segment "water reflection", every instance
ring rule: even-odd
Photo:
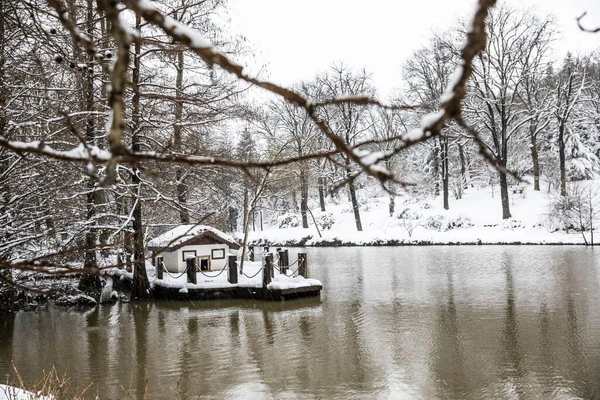
[[[132,303],[103,306],[85,312],[53,309],[47,312],[0,315],[0,376],[12,374],[9,360],[13,360],[28,382],[33,382],[54,363],[82,386],[93,380],[90,396],[98,391],[102,398],[143,398],[148,384],[148,398],[197,398],[201,396],[227,399],[250,398],[433,398],[456,399],[483,398],[591,398],[600,397],[600,311],[596,304],[600,294],[600,275],[594,252],[584,248],[554,247],[430,247],[422,248],[308,249],[311,274],[325,283],[322,298],[275,303],[233,301]]]
[[[437,317],[436,330],[434,342],[435,346],[432,352],[432,370],[434,378],[437,383],[437,396],[443,398],[464,396],[469,386],[465,372],[463,356],[463,346],[458,319],[457,307],[455,303],[454,294],[454,265],[445,265],[446,283],[446,297],[444,302],[440,304],[437,313]]]

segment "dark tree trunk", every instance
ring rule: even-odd
[[[435,190],[434,194],[436,197],[439,196],[440,192],[439,178],[440,176],[440,151],[436,142],[436,144],[433,150],[433,166],[434,186]]]
[[[321,211],[324,212],[326,211],[325,200],[325,192],[324,188],[325,184],[325,178],[321,177],[318,180],[319,184],[318,186],[319,198],[319,202]]]
[[[174,138],[174,147],[176,152],[180,152],[182,147],[182,127],[181,125],[183,113],[183,103],[181,99],[183,92],[184,52],[180,50],[177,54],[178,58],[176,82],[176,94],[175,111]],[[179,164],[176,168],[177,197],[180,208],[180,222],[183,224],[189,224],[190,218],[189,213],[186,208],[186,186],[184,180],[184,175],[182,167]]]
[[[540,173],[539,158],[537,146],[537,136],[536,132],[537,128],[537,123],[532,121],[530,125],[530,146],[533,166],[534,186],[534,191],[540,191]]]
[[[566,157],[565,152],[564,129],[564,125],[562,122],[559,127],[558,145],[559,149],[559,157],[560,179],[560,192],[561,196],[567,196],[566,181]]]
[[[353,180],[349,180],[348,184],[349,192],[352,204],[355,220],[356,226],[358,231],[362,231],[362,225],[360,215],[359,205],[357,199],[355,186]],[[351,175],[348,172],[347,176]]]
[[[133,220],[132,224],[133,232],[132,238],[133,242],[134,266],[133,280],[131,298],[150,298],[150,290],[149,283],[145,266],[145,256],[144,251],[142,211],[141,184],[140,170],[136,167],[133,168],[132,183],[135,191],[133,205]],[[141,150],[140,135],[140,96],[139,91],[135,91],[132,100],[132,150],[136,152]],[[132,77],[132,82],[137,88],[140,78],[140,41],[135,42],[134,66]],[[136,17],[136,30],[141,31],[141,18],[139,14]]]
[[[305,169],[304,171],[304,166],[301,166],[300,171],[301,198],[300,204],[300,208],[302,220],[302,224],[303,228],[308,228],[308,220],[307,216],[308,208],[308,184]]]
[[[189,213],[186,208],[187,199],[186,198],[186,186],[184,182],[183,173],[182,169],[179,166],[176,170],[177,193],[177,197],[180,208],[179,214],[180,218],[180,222],[183,224],[189,224],[190,220]]]
[[[233,234],[237,229],[237,223],[238,213],[237,209],[231,206],[229,208],[229,218],[230,230]]]
[[[468,186],[467,171],[467,167],[466,158],[463,145],[459,144],[458,145],[460,162],[461,164],[461,180],[460,185],[459,198],[462,198],[462,195],[464,191]]]
[[[96,250],[97,234],[95,217],[97,213],[96,202],[96,184],[94,178],[90,177],[87,181],[86,187],[87,191],[86,198],[86,219],[89,223],[85,237],[85,248],[84,269],[93,270],[97,267]],[[95,123],[94,118],[91,114],[94,108],[94,86],[93,73],[86,74],[84,86],[84,102],[85,110],[89,113],[86,118],[86,125],[85,130],[87,143],[92,146],[96,144],[95,135]],[[91,293],[99,295],[101,290],[100,277],[96,274],[88,273],[84,273],[79,282],[79,289],[85,292]],[[86,27],[88,37],[93,38],[94,19],[93,18],[93,0],[87,0]]]
[[[248,190],[249,190],[248,186],[249,186],[248,178],[245,174],[244,176],[243,187],[244,194],[243,192],[243,227],[245,230],[248,225],[248,221],[247,221],[249,213],[249,201]]]
[[[502,205],[502,218],[507,219],[511,218],[510,207],[509,194],[508,187],[507,174],[502,171],[499,172],[500,180],[501,203]],[[500,160],[500,166],[505,168],[506,164],[506,160]]]
[[[441,160],[442,164],[442,173],[443,195],[443,206],[445,210],[449,210],[449,165],[448,142],[448,138],[442,138],[441,141],[442,150],[441,154],[442,158]]]
[[[5,53],[5,21],[6,3],[0,1],[0,136],[6,137],[6,129],[8,122],[6,111],[5,112],[8,96],[8,88],[5,81],[5,67],[4,67],[6,58]],[[8,204],[10,197],[10,187],[1,187],[5,197],[5,203]],[[12,279],[12,274],[10,269],[2,269],[0,273],[5,279]],[[3,160],[0,160],[0,167],[4,171],[6,166]],[[0,281],[0,288],[6,285],[1,279]]]

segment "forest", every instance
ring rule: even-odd
[[[440,32],[432,32],[428,44],[414,52],[398,69],[403,83],[389,99],[380,100],[368,67],[353,69],[340,61],[308,80],[287,88],[246,73],[236,61],[254,53],[244,36],[230,34],[221,21],[228,9],[227,0],[127,0],[119,1],[97,0],[3,0],[0,11],[0,291],[36,287],[19,281],[18,276],[41,272],[53,275],[76,274],[81,290],[92,292],[100,290],[99,272],[123,262],[134,264],[133,297],[148,297],[149,285],[145,270],[146,244],[150,239],[180,224],[205,224],[233,234],[245,243],[248,231],[261,229],[284,214],[297,213],[304,228],[308,228],[312,209],[326,212],[329,201],[342,196],[351,202],[357,232],[363,230],[360,205],[374,192],[392,195],[403,192],[432,195],[446,208],[474,185],[498,187],[497,211],[505,219],[511,218],[510,188],[528,179],[537,191],[556,191],[563,200],[556,210],[566,213],[584,199],[570,183],[595,179],[600,168],[600,53],[572,54],[557,60],[553,47],[559,36],[552,17],[482,0],[472,14]],[[582,35],[596,34],[580,19]]]

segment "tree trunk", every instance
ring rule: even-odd
[[[308,200],[308,185],[307,180],[306,173],[303,166],[301,166],[300,171],[300,177],[301,195],[300,208],[302,220],[302,228],[308,228],[308,220],[307,216],[308,204],[307,206]]]
[[[5,14],[6,16],[5,2],[0,2],[0,136],[6,137],[6,129],[8,122],[6,111],[7,100],[8,98],[8,88],[5,81],[5,69],[4,65],[6,60],[5,53]],[[11,269],[2,269],[0,272],[5,279],[12,279]],[[10,189],[7,187],[2,187],[5,198],[5,203],[7,204],[10,198]],[[5,165],[3,159],[0,163],[0,166],[4,172]],[[0,288],[4,285],[4,281],[0,280]]]
[[[561,193],[560,191],[561,196],[567,196],[566,181],[566,157],[565,153],[564,130],[564,125],[562,122],[559,126],[559,134],[558,138],[559,152],[559,163],[560,173]]]
[[[500,178],[500,189],[502,208],[502,218],[507,219],[511,218],[509,197],[507,177],[506,173],[502,171],[499,172]],[[506,164],[506,160],[501,160],[500,165],[504,168]]]
[[[237,229],[237,222],[238,214],[237,209],[231,206],[229,208],[229,218],[230,230],[233,234]]]
[[[141,299],[150,297],[150,290],[149,283],[145,266],[142,212],[141,183],[140,170],[136,167],[133,168],[132,183],[135,189],[133,203],[133,220],[132,225],[133,231],[132,240],[133,238],[134,270],[131,297]],[[141,150],[140,135],[140,96],[139,91],[134,91],[132,102],[132,151],[137,152]],[[140,76],[140,41],[135,42],[134,66],[132,77],[132,82],[135,87],[139,84]],[[138,13],[136,16],[136,29],[139,33],[141,29],[141,18]]]
[[[176,84],[175,121],[173,129],[174,133],[174,148],[176,152],[181,152],[182,144],[182,129],[181,125],[183,112],[183,103],[181,99],[183,92],[183,81],[184,59],[184,54],[182,50],[177,53],[178,58]],[[182,167],[179,164],[176,168],[177,197],[180,208],[180,222],[183,224],[189,224],[190,220],[189,213],[186,208],[186,186],[184,180],[184,175]]]
[[[320,208],[322,212],[326,212],[325,199],[325,192],[324,188],[325,184],[325,178],[321,177],[318,180],[319,186],[318,184],[319,200]]]
[[[449,210],[449,165],[448,142],[448,138],[442,138],[441,141],[442,150],[441,154],[442,158],[441,160],[442,164],[442,173],[443,195],[443,206],[445,210]]]
[[[244,173],[243,189],[244,193],[243,194],[243,225],[244,229],[247,229],[248,224],[249,208],[248,185],[249,186],[248,178]]]
[[[355,220],[356,226],[358,231],[362,231],[362,225],[360,215],[359,205],[357,199],[356,192],[353,180],[349,180],[348,184],[349,192],[352,204]],[[351,175],[348,172],[347,176]]]
[[[440,192],[439,186],[440,168],[440,152],[438,147],[436,142],[436,144],[433,150],[433,158],[434,156],[433,165],[433,170],[434,182],[435,192],[434,193],[435,197],[439,196]]]
[[[459,194],[459,198],[462,198],[463,193],[466,189],[468,186],[467,171],[466,162],[466,158],[464,149],[463,145],[459,144],[458,145],[460,162],[461,164],[461,178]]]
[[[94,219],[97,213],[96,202],[96,185],[94,177],[90,177],[87,181],[86,186],[87,191],[86,198],[86,219],[89,224],[85,236],[85,248],[84,269],[92,270],[97,267],[96,251],[97,239],[96,222]],[[95,123],[94,118],[91,114],[94,108],[94,87],[93,72],[86,75],[84,86],[84,106],[88,114],[86,118],[86,125],[85,130],[87,143],[91,146],[96,145],[95,134]],[[79,282],[78,287],[82,291],[99,295],[101,290],[101,284],[99,276],[96,274],[84,273]],[[93,30],[94,26],[93,11],[93,0],[87,0],[86,27],[88,37],[93,39]]]
[[[533,167],[534,185],[534,191],[540,191],[540,172],[539,159],[537,145],[537,136],[535,132],[537,128],[537,122],[530,122],[530,144]]]

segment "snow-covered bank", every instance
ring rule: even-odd
[[[390,217],[389,208],[390,197],[377,197],[363,202],[361,208],[362,232],[357,231],[351,206],[346,202],[328,206],[326,213],[315,212],[319,230],[311,220],[308,228],[274,226],[261,231],[250,232],[250,245],[291,246],[375,246],[398,245],[487,245],[510,244],[537,245],[585,245],[581,232],[558,230],[557,216],[551,211],[554,198],[546,192],[533,191],[529,186],[521,192],[511,190],[510,200],[512,219],[502,220],[498,187],[493,190],[489,188],[479,189],[472,188],[459,200],[451,199],[450,210],[443,210],[441,198],[416,198],[409,196],[396,197],[394,213]],[[331,219],[333,223],[329,229],[323,229],[322,219]],[[293,226],[295,218],[288,218]]]
[[[0,400],[51,400],[55,398],[52,396],[44,396],[22,389],[4,384],[0,384]]]

